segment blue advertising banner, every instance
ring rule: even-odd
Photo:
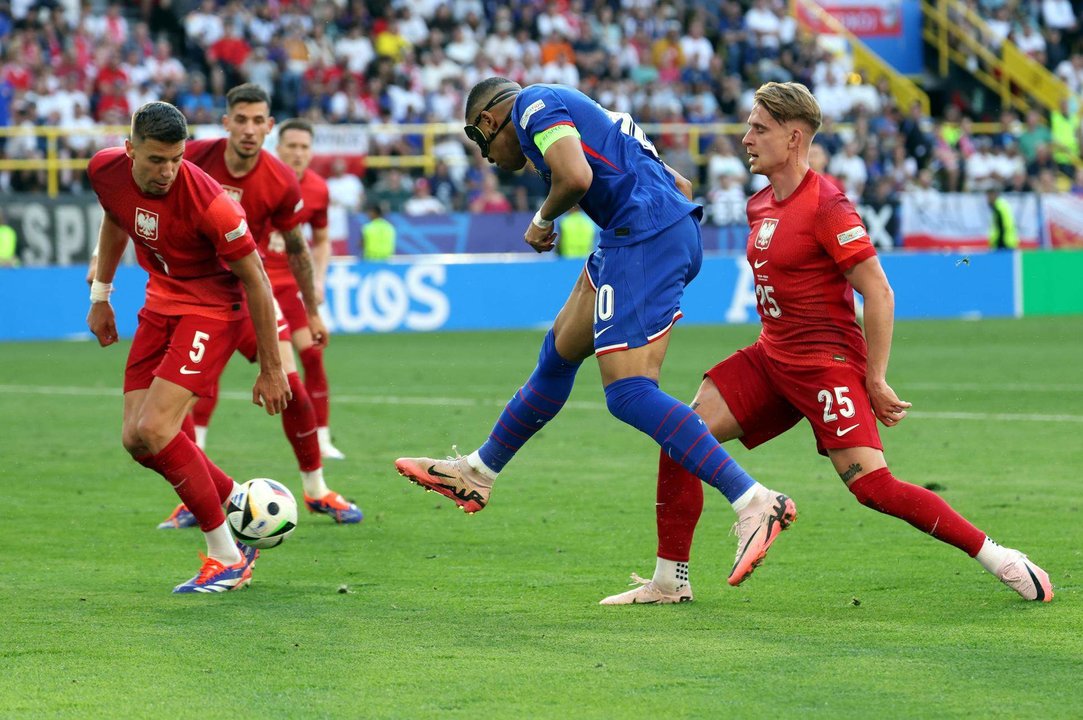
[[[340,333],[533,328],[547,327],[561,307],[582,268],[582,261],[543,256],[511,262],[446,263],[430,262],[378,264],[354,262],[333,262],[328,274],[324,312],[330,330]],[[984,253],[967,256],[955,254],[884,254],[881,259],[895,292],[898,319],[1014,316],[1020,314],[1014,253]],[[89,337],[84,323],[89,303],[84,267],[0,269],[0,340],[33,340]],[[742,256],[706,257],[699,277],[687,290],[683,304],[685,322],[705,324],[758,322],[752,271]],[[113,300],[119,333],[128,338],[135,332],[137,310],[142,306],[146,274],[137,266],[120,266],[115,281]]]

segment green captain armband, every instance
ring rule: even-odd
[[[580,137],[578,130],[572,125],[561,124],[556,125],[534,135],[533,138],[535,144],[543,156],[551,145],[558,140],[565,137]]]

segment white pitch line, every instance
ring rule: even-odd
[[[336,395],[332,397],[334,403],[372,405],[398,405],[452,407],[503,407],[507,401],[504,397],[485,400],[457,397],[374,395]],[[1083,415],[1039,413],[995,413],[944,411],[919,411],[910,411],[909,416],[918,419],[938,420],[1043,422],[1056,423],[1083,423]],[[0,394],[13,395],[52,395],[120,398],[120,389],[112,388],[68,386],[34,386],[0,385]],[[593,411],[606,411],[606,406],[603,402],[583,401],[568,401],[566,408]],[[220,399],[251,402],[251,393],[235,391],[220,392]]]

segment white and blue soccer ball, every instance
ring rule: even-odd
[[[226,509],[227,524],[235,537],[244,544],[263,549],[275,547],[283,542],[296,527],[298,510],[296,501],[290,490],[277,481],[265,478],[255,478],[240,485],[230,497]]]

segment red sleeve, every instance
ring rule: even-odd
[[[213,241],[219,256],[228,263],[237,260],[256,250],[256,245],[248,226],[244,212],[238,204],[224,191],[215,197],[205,211],[201,220],[200,228]]]
[[[321,182],[315,193],[317,199],[313,208],[310,208],[311,214],[309,222],[313,229],[320,229],[328,227],[328,216],[329,192],[326,183]]]
[[[279,174],[286,181],[282,190],[281,198],[275,207],[270,220],[273,227],[281,232],[289,231],[299,224],[299,214],[304,206],[299,183],[292,170],[287,169],[289,177]]]
[[[825,198],[818,211],[815,231],[817,240],[835,262],[840,271],[844,272],[860,262],[876,254],[870,238],[861,218],[852,204],[845,196],[840,193],[829,199]]]

